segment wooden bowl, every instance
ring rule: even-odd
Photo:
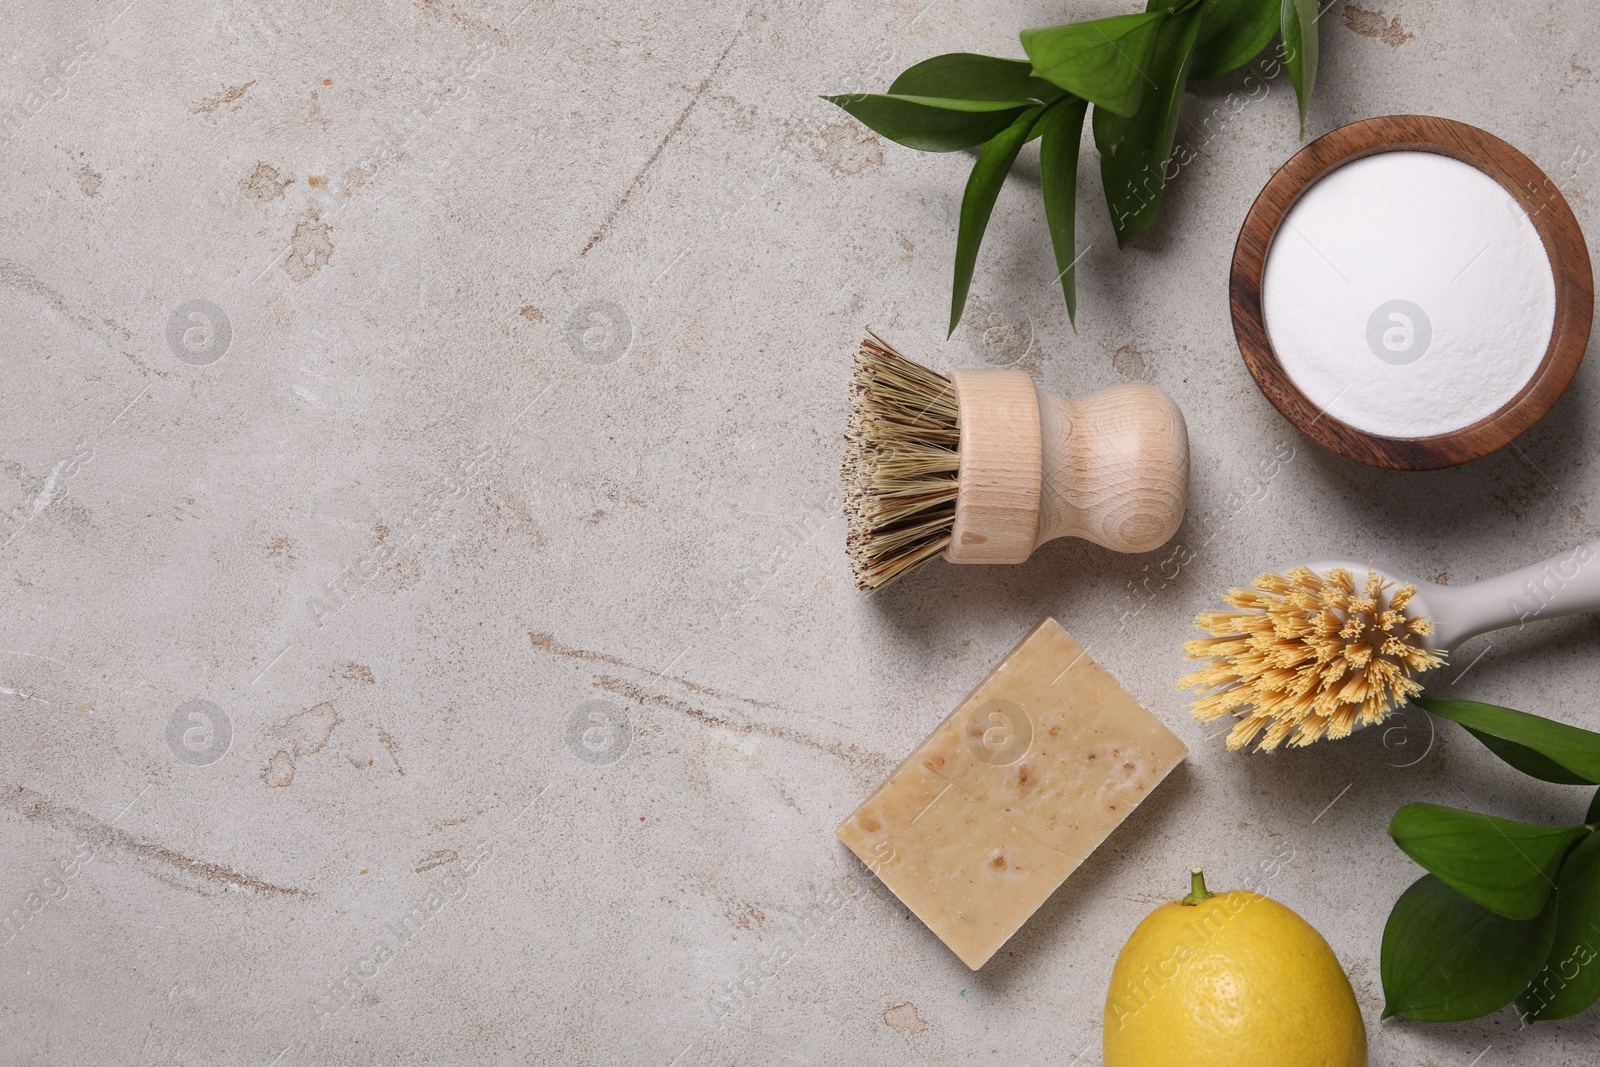
[[[1514,147],[1481,129],[1448,119],[1416,115],[1374,117],[1341,127],[1306,145],[1271,177],[1248,212],[1236,243],[1230,278],[1230,302],[1236,339],[1249,370],[1267,399],[1305,434],[1339,454],[1375,466],[1406,471],[1452,467],[1484,456],[1513,441],[1545,415],[1568,387],[1584,356],[1593,315],[1593,279],[1588,251],[1576,219],[1558,188],[1536,165]],[[1555,280],[1555,324],[1541,364],[1519,392],[1496,412],[1464,428],[1418,439],[1387,437],[1354,428],[1331,415],[1307,398],[1289,378],[1270,342],[1262,308],[1263,273],[1273,237],[1288,212],[1311,185],[1343,165],[1381,152],[1427,150],[1467,163],[1495,180],[1526,209],[1544,246]]]

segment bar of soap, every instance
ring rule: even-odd
[[[970,968],[977,971],[1187,754],[1185,744],[1125,691],[1053,618],[1044,619],[837,830],[838,837]]]

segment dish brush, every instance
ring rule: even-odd
[[[1358,728],[1381,722],[1394,710],[1423,691],[1419,676],[1445,663],[1449,653],[1479,634],[1535,620],[1600,611],[1600,541],[1594,541],[1538,564],[1469,585],[1449,586],[1411,579],[1386,569],[1344,561],[1322,562],[1256,578],[1251,589],[1233,588],[1223,599],[1233,609],[1203,612],[1194,619],[1196,628],[1212,636],[1185,642],[1186,658],[1208,662],[1179,682],[1179,688],[1202,691],[1192,707],[1195,718],[1209,722],[1231,714],[1239,720],[1227,737],[1229,749],[1245,747],[1260,736],[1257,751],[1346,737]]]
[[[1040,391],[1024,371],[991,369],[957,370],[949,378],[913,362],[870,331],[855,355],[843,469],[848,551],[856,584],[865,592],[879,589],[938,555],[954,563],[1021,563],[1045,541],[1072,535],[1120,552],[1148,552],[1168,541],[1181,523],[1187,503],[1188,443],[1183,414],[1161,390],[1143,383],[1122,383],[1073,400]]]

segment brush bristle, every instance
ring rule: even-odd
[[[1239,719],[1226,740],[1230,750],[1244,747],[1260,736],[1257,751],[1346,737],[1358,727],[1380,723],[1397,707],[1422,691],[1414,676],[1445,662],[1445,653],[1420,642],[1433,630],[1427,618],[1407,617],[1404,610],[1418,590],[1406,584],[1384,600],[1390,585],[1370,570],[1364,589],[1358,592],[1349,571],[1336,567],[1324,576],[1302,567],[1282,576],[1270,573],[1256,578],[1252,589],[1233,589],[1223,598],[1234,610],[1201,613],[1194,626],[1212,636],[1185,642],[1186,658],[1209,662],[1180,681],[1179,687],[1201,691],[1192,708],[1195,718],[1207,722],[1231,714]]]
[[[954,520],[959,470],[957,408],[953,386],[947,378],[910,360],[870,332],[855,354],[851,387],[851,407],[842,472],[845,488],[843,510],[847,518],[847,548],[856,585],[865,592],[879,589],[945,550]]]

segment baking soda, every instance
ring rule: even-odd
[[[1542,243],[1526,210],[1494,179],[1466,163],[1430,152],[1396,150],[1348,163],[1311,185],[1286,216],[1270,246],[1263,277],[1263,313],[1271,342],[1288,377],[1320,410],[1357,429],[1386,437],[1417,438],[1457,431],[1495,413],[1515,397],[1542,363],[1555,323],[1555,279]]]

